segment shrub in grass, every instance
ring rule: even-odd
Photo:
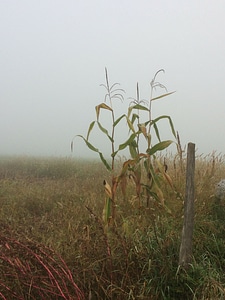
[[[63,259],[52,250],[43,245],[39,245],[29,240],[25,239],[22,241],[16,238],[11,237],[12,234],[6,230],[3,230],[0,235],[0,297],[3,299],[64,299],[69,300],[80,299],[84,299],[83,293],[78,286],[74,279],[75,272],[72,273]]]

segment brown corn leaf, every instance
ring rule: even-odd
[[[112,111],[112,108],[104,103],[102,103],[98,105],[94,108],[96,109],[97,120],[99,120],[100,109],[102,109],[100,108]]]
[[[112,199],[112,192],[111,187],[105,179],[103,182],[105,189],[105,191],[109,198]]]

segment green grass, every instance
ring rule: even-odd
[[[183,196],[185,192],[185,174],[181,171],[180,164],[172,157],[167,157],[168,173],[172,178],[176,193],[168,185],[162,186],[165,197],[166,210],[158,201],[152,199],[147,209],[144,194],[140,209],[135,196],[135,187],[131,180],[128,183],[126,200],[119,189],[117,196],[117,204],[116,227],[106,228],[102,216],[105,200],[103,180],[111,177],[101,164],[95,161],[81,161],[70,159],[3,157],[0,160],[0,299],[225,299],[225,244],[224,240],[225,218],[225,204],[217,202],[214,198],[214,186],[220,179],[225,177],[224,157],[211,155],[205,157],[199,156],[196,161],[195,185],[196,189],[194,238],[193,245],[193,262],[188,270],[179,269],[178,264],[181,233],[183,222]]]

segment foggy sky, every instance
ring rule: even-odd
[[[89,124],[95,119],[95,106],[104,101],[105,89],[99,85],[105,82],[104,68],[107,67],[111,84],[118,82],[126,92],[123,104],[116,100],[117,116],[127,112],[130,101],[129,97],[136,98],[136,85],[138,81],[141,99],[150,99],[150,82],[157,70],[164,68],[165,73],[159,74],[158,81],[162,82],[169,91],[176,91],[175,94],[154,103],[152,113],[154,117],[165,114],[170,115],[179,134],[183,146],[189,142],[194,142],[199,153],[207,154],[213,151],[225,153],[225,19],[225,1],[193,0],[186,1],[116,0],[112,1],[102,0],[42,0],[38,1],[12,0],[8,1],[0,0],[0,99],[1,103],[0,118],[0,155],[25,155],[70,156],[70,142],[76,134],[86,135]],[[87,156],[91,153],[80,139],[75,139],[74,156]],[[107,150],[105,138],[93,132],[93,141],[103,152]],[[160,130],[167,140],[172,138],[165,123]],[[127,137],[126,127],[122,138],[122,129],[116,137],[122,140]],[[106,111],[106,116],[102,120],[106,125],[108,116]]]

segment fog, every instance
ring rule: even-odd
[[[183,147],[189,142],[195,143],[198,152],[207,154],[213,151],[225,153],[225,61],[224,57],[225,49],[225,1],[198,1],[194,0],[186,1],[174,0],[170,1],[118,0],[111,1],[101,0],[53,0],[36,1],[14,0],[6,1],[0,0],[0,7],[0,99],[1,103],[0,118],[0,155],[57,156],[71,156],[70,144],[74,136],[78,134],[86,136],[89,124],[96,119],[95,106],[104,102],[105,89],[99,84],[105,83],[105,67],[107,67],[111,85],[117,81],[125,91],[123,103],[116,99],[115,109],[117,116],[126,113],[131,99],[136,97],[136,84],[139,83],[140,99],[150,99],[150,83],[158,69],[164,69],[166,73],[160,73],[157,78],[168,90],[177,92],[153,103],[152,117],[166,114],[172,117],[175,128],[179,133]],[[75,138],[73,157],[98,157],[89,150],[81,139]],[[94,130],[90,140],[106,155],[111,151],[103,135]],[[166,139],[172,139],[167,123],[163,122],[159,130]],[[127,138],[127,128],[125,122],[123,127],[115,134],[119,141]],[[110,126],[109,114],[105,110],[101,120],[105,127]]]

